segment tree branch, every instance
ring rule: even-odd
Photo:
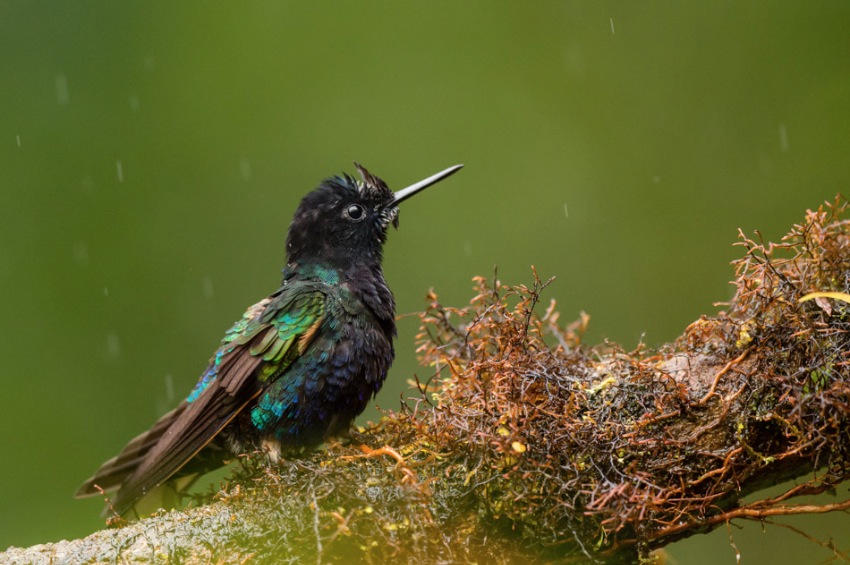
[[[497,280],[475,279],[475,296],[467,308],[444,307],[431,292],[418,341],[422,362],[436,373],[399,412],[389,414],[375,427],[355,433],[349,446],[336,445],[269,470],[247,457],[233,480],[206,505],[159,515],[74,541],[10,550],[1,555],[8,562],[300,562],[512,562],[516,560],[633,562],[672,541],[715,528],[734,519],[763,520],[791,514],[848,511],[850,499],[826,505],[789,505],[793,497],[829,491],[850,474],[850,306],[838,295],[800,302],[808,292],[850,292],[850,233],[843,199],[807,215],[779,244],[763,244],[740,235],[745,254],[735,263],[737,291],[726,312],[694,321],[675,342],[654,351],[641,347],[631,353],[610,342],[592,348],[581,344],[588,316],[562,328],[553,300],[541,316],[534,313],[546,284],[536,278],[532,286],[505,287]],[[791,478],[802,481],[779,496],[745,503],[742,497]]]

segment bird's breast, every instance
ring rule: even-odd
[[[307,348],[284,372],[269,381],[249,411],[257,442],[277,441],[283,449],[315,445],[334,435],[347,432],[351,423],[365,408],[382,386],[394,356],[392,341],[380,324],[370,315],[351,316],[347,309],[330,307]]]

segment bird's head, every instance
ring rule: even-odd
[[[287,241],[287,263],[291,266],[313,262],[344,269],[353,264],[364,263],[380,263],[383,245],[390,225],[398,226],[399,203],[459,170],[463,165],[456,165],[400,191],[393,193],[383,180],[372,174],[362,166],[355,163],[360,179],[355,179],[347,174],[327,179],[303,198],[290,225]]]

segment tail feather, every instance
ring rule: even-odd
[[[156,445],[164,433],[186,408],[187,404],[185,402],[161,417],[151,429],[139,435],[129,442],[119,454],[103,463],[93,476],[86,480],[76,493],[75,498],[81,498],[98,495],[103,491],[111,491],[119,489],[127,478],[134,473],[152,447]]]

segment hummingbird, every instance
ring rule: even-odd
[[[355,162],[360,179],[345,174],[326,179],[302,199],[290,225],[286,241],[286,261],[280,288],[248,309],[226,333],[194,388],[176,408],[162,416],[150,429],[130,441],[118,455],[106,461],[76,492],[77,499],[117,490],[111,499],[111,509],[123,516],[153,492],[168,488],[181,493],[201,475],[219,467],[240,454],[262,451],[270,462],[317,446],[332,437],[347,433],[351,424],[381,387],[394,360],[395,302],[382,270],[382,256],[389,226],[398,227],[399,203],[457,172],[463,165],[455,165],[393,194],[385,182]]]

